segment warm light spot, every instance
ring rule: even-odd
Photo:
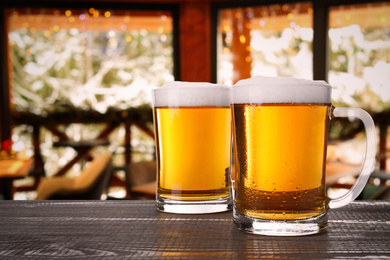
[[[92,14],[96,11],[95,10],[94,8],[90,8],[89,11],[90,14]]]
[[[50,31],[46,30],[44,33],[44,36],[48,38],[48,36],[49,38],[51,34]]]
[[[117,40],[114,38],[110,38],[109,41],[110,45],[114,47],[116,47],[118,44]]]
[[[246,51],[251,52],[252,51],[252,47],[249,45],[245,47]]]
[[[230,52],[229,48],[225,47],[223,49],[223,53],[226,54],[228,54]]]
[[[346,20],[350,20],[351,19],[351,15],[350,14],[346,14],[345,17]]]
[[[291,13],[290,13],[287,15],[288,19],[291,19],[289,20],[293,19],[294,15]]]
[[[26,22],[24,22],[23,25],[24,28],[26,28],[30,25]]]
[[[313,14],[313,10],[310,6],[307,10],[308,15],[309,14]]]
[[[57,25],[56,24],[53,28],[54,33],[55,32],[58,32],[60,29],[61,28]]]
[[[293,20],[290,24],[291,29],[292,28],[296,28],[297,26],[295,22]]]
[[[72,12],[70,10],[66,10],[65,13],[66,16],[69,17],[71,16]]]
[[[164,31],[164,27],[160,26],[159,28],[158,26],[158,33],[163,33]]]
[[[131,42],[132,40],[132,36],[128,36],[125,38],[126,42]]]
[[[111,30],[107,33],[107,37],[110,38],[116,37],[114,36],[116,35],[115,31]]]
[[[251,57],[249,56],[248,55],[245,59],[245,61],[249,63],[250,62],[252,61]]]
[[[259,24],[261,27],[265,27],[266,23],[266,21],[265,20],[261,20],[260,19]]]
[[[69,17],[69,22],[72,23],[76,20],[75,19],[72,15],[72,17]]]
[[[26,52],[27,55],[31,55],[32,54],[30,49],[27,49]]]
[[[106,11],[104,14],[105,17],[107,18],[111,17],[111,12],[110,11]]]
[[[241,43],[245,43],[246,41],[246,37],[244,35],[240,35],[239,39]]]
[[[226,25],[223,27],[225,32],[228,31],[232,30],[231,29],[229,25]]]

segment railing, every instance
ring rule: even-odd
[[[27,187],[19,187],[15,190],[22,191],[35,190],[39,184],[41,177],[45,176],[44,165],[40,146],[41,142],[40,138],[42,128],[45,128],[58,138],[58,141],[53,143],[53,146],[67,146],[72,147],[77,151],[77,155],[54,174],[56,176],[61,176],[71,169],[73,165],[81,160],[91,160],[90,152],[94,147],[104,145],[109,145],[108,136],[117,128],[123,124],[125,129],[125,133],[123,137],[124,153],[123,152],[125,166],[124,164],[122,168],[131,163],[132,159],[131,134],[131,126],[135,126],[141,130],[149,137],[154,138],[154,131],[148,126],[153,120],[151,106],[141,106],[143,107],[131,108],[124,110],[109,110],[106,114],[101,114],[95,111],[68,111],[53,113],[46,116],[40,116],[29,113],[12,113],[13,125],[30,125],[33,127],[32,138],[32,142],[34,153],[34,159],[35,163],[30,175],[35,178],[33,186]],[[97,137],[90,140],[77,142],[60,130],[60,125],[69,125],[74,123],[89,124],[99,123],[105,125]],[[117,178],[113,174],[113,182],[125,186],[125,182]]]

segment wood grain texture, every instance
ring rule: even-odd
[[[50,258],[116,259],[227,259],[276,258],[302,259],[359,258],[371,257],[375,259],[383,257],[390,258],[390,201],[362,202],[355,202],[344,208],[331,211],[329,215],[329,226],[327,231],[317,235],[301,237],[269,237],[247,234],[236,229],[231,220],[232,212],[203,215],[181,215],[160,213],[156,211],[153,201],[59,201],[55,202],[39,201],[0,201],[0,259],[31,258],[39,259]]]

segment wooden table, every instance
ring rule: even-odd
[[[355,202],[346,207],[331,211],[329,215],[329,226],[326,232],[316,235],[300,237],[270,237],[248,234],[237,230],[232,221],[232,212],[200,215],[179,215],[156,212],[153,201],[124,201],[0,201],[0,258],[9,259],[20,259],[31,258],[42,259],[46,257],[72,259],[76,258],[89,259],[237,259],[263,258],[300,259],[366,258],[377,259],[390,257],[390,201],[369,201]]]
[[[33,163],[33,158],[25,158],[23,159],[8,159],[0,160],[0,183],[3,193],[4,199],[13,199],[13,180],[19,178],[23,178],[27,176],[30,170]]]

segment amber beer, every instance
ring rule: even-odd
[[[325,172],[326,150],[330,104],[296,103],[267,103],[263,104],[233,104],[235,126],[234,135],[236,171],[236,212],[250,217],[272,220],[290,220],[305,219],[326,213]]]
[[[154,108],[154,114],[157,137],[158,169],[158,193],[161,197],[175,200],[194,201],[212,200],[227,197],[229,192],[228,188],[230,163],[230,155],[226,151],[230,151],[230,128],[231,116],[230,107],[160,107]]]
[[[156,139],[157,175],[157,193],[156,204],[158,210],[176,213],[208,213],[228,210],[232,208],[231,184],[230,179],[231,135],[231,125],[230,90],[227,86],[207,83],[170,82],[153,92],[153,110]]]

